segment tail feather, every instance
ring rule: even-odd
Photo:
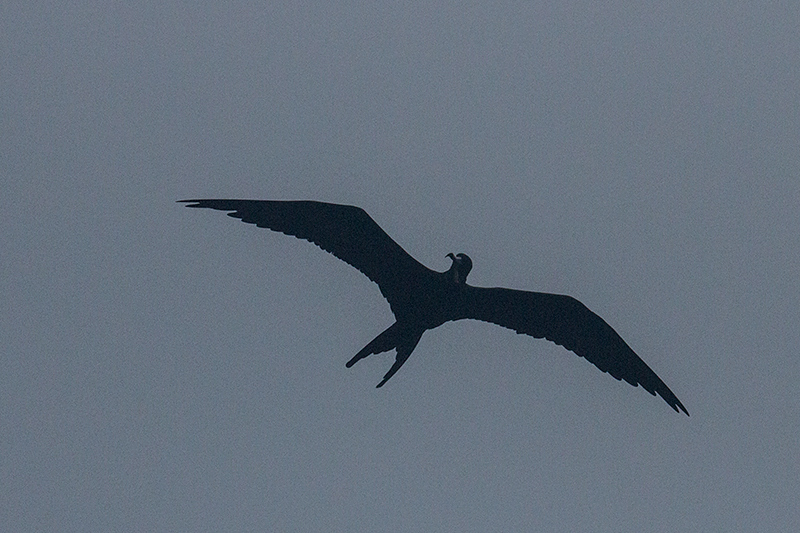
[[[399,369],[405,362],[413,351],[420,339],[423,332],[413,332],[401,339],[401,344],[398,344],[395,362],[377,386],[378,389],[383,386]]]
[[[346,367],[350,368],[358,361],[370,355],[386,352],[396,348],[397,350],[395,361],[392,366],[377,386],[379,388],[383,386],[399,369],[403,365],[415,348],[419,341],[424,331],[398,327],[398,323],[394,323],[369,343],[352,358],[346,363]]]
[[[347,369],[351,367],[360,360],[370,355],[385,352],[394,349],[400,341],[400,329],[396,322],[380,334],[363,348],[352,358],[346,364]]]

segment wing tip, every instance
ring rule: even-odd
[[[681,402],[676,400],[674,404],[672,405],[671,405],[675,411],[679,413],[682,411],[688,417],[690,417],[690,415],[685,407]]]
[[[671,407],[679,414],[682,412],[687,416],[691,416],[690,415],[685,407],[679,399],[667,388],[666,394],[662,389],[657,391],[658,395]],[[651,393],[655,395],[655,392]]]
[[[177,200],[176,203],[182,203],[187,204],[185,207],[195,208],[203,206],[201,205],[204,200],[198,199],[185,199],[183,200]]]
[[[186,199],[182,200],[177,200],[176,203],[181,203],[186,204],[186,207],[193,208],[206,208],[224,211],[235,211],[239,208],[239,204],[243,202],[250,202],[247,200],[221,199]]]
[[[635,387],[641,386],[646,391],[652,395],[657,397],[661,397],[669,406],[679,414],[682,412],[688,416],[690,416],[687,409],[672,391],[659,378],[659,383],[654,386],[649,386],[640,380],[636,380],[636,382],[631,384]],[[625,381],[631,383],[626,377]]]

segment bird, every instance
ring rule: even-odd
[[[368,356],[396,350],[395,361],[376,387],[383,387],[408,359],[425,332],[450,321],[471,319],[492,323],[532,337],[551,341],[584,358],[601,370],[634,386],[641,386],[652,395],[658,395],[677,412],[689,413],[677,397],[646,363],[638,356],[609,324],[572,296],[497,287],[493,288],[472,286],[466,282],[473,265],[471,258],[463,253],[448,253],[451,264],[447,271],[437,272],[423,265],[401,247],[361,207],[303,200],[192,199],[177,201],[189,207],[218,210],[244,222],[309,241],[360,271],[376,284],[389,305],[396,321],[371,341],[345,364],[348,368]]]

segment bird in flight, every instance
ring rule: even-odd
[[[222,211],[245,222],[307,240],[356,268],[377,284],[397,320],[346,363],[348,368],[369,355],[396,350],[396,359],[377,387],[382,387],[408,359],[425,331],[454,320],[473,319],[489,322],[537,338],[545,338],[583,357],[601,370],[634,386],[640,385],[652,395],[658,395],[677,412],[689,413],[672,391],[604,320],[576,299],[563,295],[498,288],[475,287],[465,283],[473,263],[465,253],[447,254],[453,263],[446,272],[437,272],[425,267],[402,248],[360,207],[311,201],[268,201],[225,199],[179,200],[192,208],[208,208]]]

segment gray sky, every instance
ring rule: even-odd
[[[800,531],[800,357],[800,105],[800,4],[789,2],[551,2],[307,3],[293,2],[171,3],[6,2],[0,10],[0,172],[3,221],[0,233],[0,522],[10,531],[513,531]],[[374,389],[394,355],[374,356],[347,370],[344,363],[393,321],[389,307],[367,277],[307,243],[235,221],[218,212],[187,210],[174,200],[195,197],[310,199],[363,206],[405,250],[436,271],[448,268],[447,252],[468,252],[475,264],[470,283],[572,294],[608,321],[679,397],[693,416],[677,415],[660,399],[615,380],[561,347],[479,322],[450,323],[425,335],[409,361],[383,389]]]

